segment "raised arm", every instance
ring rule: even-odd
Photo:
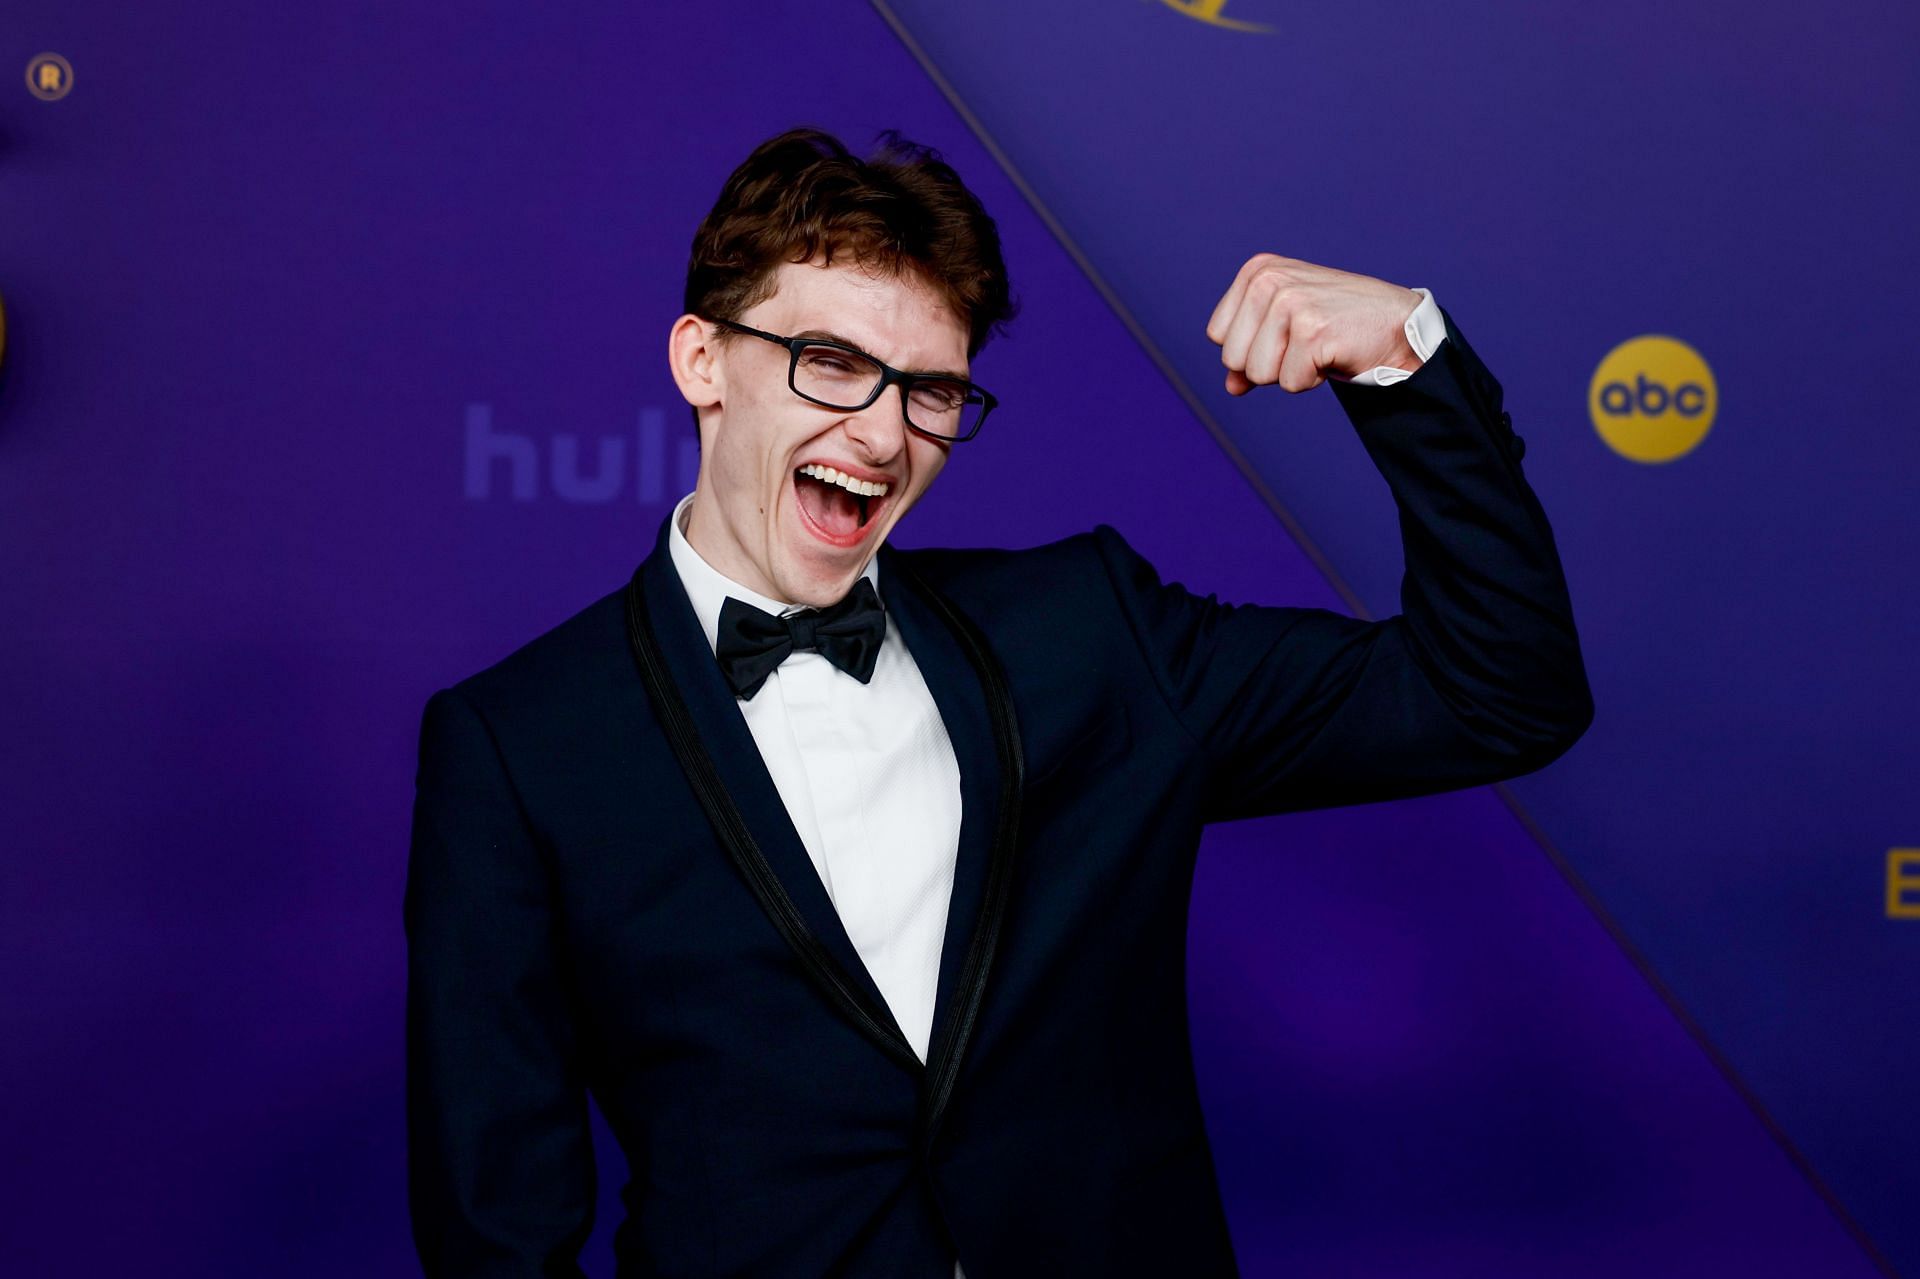
[[[414,1238],[426,1276],[580,1276],[577,1255],[590,1232],[597,1188],[579,1048],[555,946],[556,933],[539,854],[490,733],[478,711],[454,689],[431,696],[424,709],[404,910],[408,950],[406,1030],[409,1189]]]
[[[1271,318],[1286,303],[1284,284],[1263,297],[1245,269],[1208,330],[1222,342],[1230,389],[1240,394],[1266,381],[1300,392],[1327,378],[1396,500],[1404,555],[1400,614],[1372,623],[1319,608],[1228,605],[1161,582],[1153,568],[1104,526],[1096,542],[1143,656],[1175,714],[1212,766],[1211,820],[1409,797],[1482,784],[1534,771],[1562,755],[1591,723],[1593,708],[1562,568],[1544,511],[1520,470],[1520,450],[1497,383],[1444,311],[1446,339],[1422,362],[1399,332],[1420,295],[1361,276],[1348,335],[1324,314]],[[1294,263],[1321,275],[1295,294],[1295,301],[1339,313],[1343,273]],[[1413,370],[1403,381],[1359,386],[1345,380],[1381,366]],[[1293,355],[1288,331],[1304,346]]]

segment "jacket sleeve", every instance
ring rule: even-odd
[[[489,728],[469,699],[445,688],[428,699],[423,716],[403,914],[407,941],[406,1062],[409,1198],[416,1245],[426,1276],[580,1276],[577,1255],[591,1230],[596,1190],[586,1093],[542,859]]]
[[[1208,821],[1425,795],[1496,781],[1537,770],[1563,754],[1591,723],[1593,707],[1563,572],[1545,513],[1520,470],[1521,445],[1502,406],[1501,388],[1444,312],[1448,337],[1412,376],[1387,388],[1330,383],[1396,501],[1405,565],[1399,614],[1373,623],[1319,608],[1224,604],[1160,580],[1151,566],[1106,525],[1097,530],[1095,542],[1152,677],[1209,769]]]

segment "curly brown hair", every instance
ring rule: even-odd
[[[878,150],[866,161],[853,156],[837,137],[817,128],[799,126],[762,142],[732,173],[693,239],[684,297],[685,311],[707,318],[732,320],[773,294],[779,262],[810,262],[824,253],[829,264],[844,252],[860,265],[896,274],[908,268],[924,278],[969,325],[969,359],[1016,315],[1019,303],[1011,296],[997,228],[977,198],[936,150],[908,141],[891,128],[878,134]],[[724,343],[735,335],[722,328],[715,337]]]

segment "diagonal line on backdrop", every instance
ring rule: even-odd
[[[1356,616],[1374,621],[1366,607],[1128,309],[1071,236],[885,0],[869,2],[1014,185],[1182,400]],[[1880,1251],[1726,1057],[1712,1041],[1562,853],[1521,804],[1507,783],[1493,783],[1493,789],[1716,1069],[1742,1099],[1786,1156],[1875,1266],[1890,1279],[1900,1279],[1888,1258]]]
[[[876,9],[991,155],[1106,303],[1219,446],[1358,618],[1373,620],[1363,601],[1346,583],[1311,538],[1172,365],[993,138],[883,0],[871,0]]]

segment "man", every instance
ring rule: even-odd
[[[862,163],[826,134],[799,129],[763,143],[731,177],[698,234],[669,361],[701,431],[699,477],[630,581],[501,662],[431,696],[425,708],[406,902],[411,1203],[419,1252],[431,1275],[574,1275],[596,1199],[586,1097],[596,1096],[629,1162],[628,1216],[614,1238],[622,1274],[804,1276],[1232,1275],[1236,1272],[1191,1067],[1183,976],[1188,894],[1202,824],[1215,820],[1435,793],[1540,769],[1581,736],[1593,713],[1563,576],[1496,382],[1430,294],[1265,253],[1246,262],[1206,323],[1236,395],[1272,383],[1298,393],[1328,380],[1398,502],[1407,568],[1402,614],[1373,624],[1319,609],[1227,606],[1167,584],[1110,527],[1026,551],[894,550],[884,540],[994,407],[970,362],[1012,308],[993,224],[950,168],[907,144]]]

